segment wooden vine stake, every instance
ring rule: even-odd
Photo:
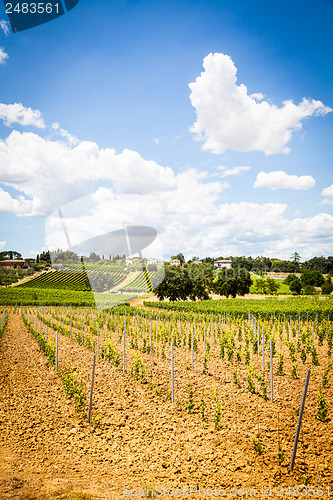
[[[93,387],[94,383],[95,369],[96,356],[94,353],[93,358],[92,366],[91,381],[89,398],[88,417],[88,423],[90,423],[91,417],[92,402],[93,396]]]
[[[293,470],[295,461],[297,448],[299,437],[302,421],[303,414],[305,403],[311,370],[309,369],[308,368],[306,375],[301,404],[299,414],[294,442],[291,460],[290,466],[290,470]]]
[[[99,347],[100,337],[99,339],[100,335],[99,329],[99,325],[98,323],[98,327],[97,340],[97,356],[99,356]]]

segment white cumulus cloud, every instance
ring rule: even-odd
[[[5,52],[3,48],[0,47],[0,64],[4,64],[9,57],[7,53]]]
[[[256,188],[268,188],[273,190],[282,189],[305,190],[312,189],[315,185],[315,179],[311,176],[304,176],[290,175],[285,172],[281,170],[266,173],[262,171],[258,173],[254,186]]]
[[[6,104],[0,103],[0,119],[4,121],[5,125],[10,126],[15,123],[17,123],[23,126],[34,126],[38,128],[45,129],[45,124],[40,111],[29,108],[24,107],[21,103],[10,104]]]
[[[321,194],[324,196],[329,196],[329,197],[333,196],[333,184],[323,189]]]
[[[6,192],[2,192],[1,206],[2,212],[11,212],[27,216],[37,216],[46,215],[56,207],[92,191],[95,181],[109,181],[112,185],[113,189],[119,193],[135,193],[142,194],[152,192],[170,191],[176,187],[175,175],[170,168],[160,166],[156,162],[143,159],[137,152],[126,149],[118,155],[114,149],[99,149],[98,145],[92,142],[85,141],[76,145],[42,138],[38,135],[33,133],[13,131],[6,140],[0,140],[0,177],[2,183],[12,187],[24,195],[14,199]]]
[[[6,243],[6,241],[0,241],[0,250],[1,250],[5,247]]]
[[[328,114],[332,109],[324,105],[321,101],[305,98],[297,105],[290,100],[284,101],[280,107],[265,101],[262,93],[247,94],[247,87],[243,84],[237,85],[237,69],[230,56],[220,53],[210,54],[205,57],[203,62],[204,70],[195,82],[189,84],[191,92],[190,96],[191,102],[196,111],[197,120],[190,129],[196,140],[204,141],[203,149],[211,151],[216,154],[223,153],[227,150],[246,151],[262,151],[267,155],[279,153],[287,153],[291,150],[287,145],[291,138],[294,131],[302,128],[301,121],[308,117]]]

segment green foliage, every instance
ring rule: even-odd
[[[312,359],[312,364],[316,366],[320,365],[319,364],[318,356],[317,352],[315,348],[315,346],[313,346],[311,351]]]
[[[233,269],[225,269],[224,271],[220,271],[217,276],[217,280],[213,282],[213,288],[216,294],[227,296],[227,298],[230,296],[234,298],[238,295],[242,296],[248,293],[252,284],[252,280],[249,273],[246,270],[242,269],[238,271],[238,276]]]
[[[260,455],[263,453],[264,449],[263,445],[258,438],[254,438],[253,441],[255,451]]]
[[[293,379],[298,379],[297,369],[298,363],[294,364],[291,371],[291,375]]]
[[[82,410],[86,403],[84,392],[84,383],[80,375],[76,372],[71,372],[70,366],[65,373],[61,375],[62,382],[64,386],[66,394],[71,398],[74,398],[76,402],[76,410]]]
[[[318,399],[319,397],[318,406],[318,411],[316,415],[316,418],[322,422],[326,422],[328,411],[328,407],[325,399],[323,394],[320,392],[318,392]]]
[[[106,345],[102,347],[101,351],[101,355],[102,359],[105,359],[111,363],[112,365],[117,366],[120,364],[120,357],[119,353],[113,343],[109,340]]]
[[[167,298],[171,301],[176,301],[181,300],[185,301],[189,299],[195,301],[196,299],[203,300],[209,299],[208,292],[211,290],[213,277],[213,271],[211,265],[206,265],[198,266],[194,264],[187,266],[173,266],[175,265],[165,266],[165,275],[164,279],[154,290],[154,292],[161,301]]]
[[[306,269],[301,273],[301,281],[304,285],[315,286],[319,287],[319,286],[323,285],[325,281],[323,276],[321,272],[316,270],[312,270]]]
[[[322,294],[326,295],[330,295],[332,293],[333,289],[333,285],[331,277],[328,277],[321,286],[322,292]]]
[[[279,445],[278,458],[278,463],[281,465],[285,458],[283,447],[283,445],[281,444]]]
[[[238,375],[237,370],[234,366],[233,369],[233,375],[234,383],[236,386],[240,386],[240,381]]]
[[[222,404],[219,402],[218,391],[216,388],[214,391],[215,395],[214,399],[215,403],[215,411],[214,422],[214,426],[216,430],[219,430],[221,425],[221,422],[223,414]]]
[[[141,380],[142,383],[146,383],[146,366],[142,360],[141,359],[138,353],[133,356],[133,360],[131,368],[131,375],[137,380]]]
[[[48,305],[57,306],[68,305],[81,307],[85,306],[96,307],[94,296],[97,298],[100,306],[106,305],[108,307],[116,306],[121,303],[125,303],[135,297],[132,295],[123,295],[119,294],[115,295],[100,293],[100,294],[89,292],[60,289],[26,288],[18,286],[7,288],[0,288],[0,305],[13,305],[17,304],[22,306],[31,305]]]
[[[250,299],[244,300],[240,298],[236,298],[231,301],[226,299],[214,300],[208,300],[192,302],[180,302],[182,301],[161,303],[157,302],[145,302],[145,305],[155,308],[157,307],[161,309],[177,311],[182,311],[188,313],[202,313],[218,315],[228,313],[231,318],[239,317],[248,318],[249,313],[260,316],[262,320],[271,318],[272,311],[283,316],[284,313],[287,317],[291,316],[294,319],[298,319],[299,312],[303,316],[309,313],[309,320],[315,320],[318,313],[318,320],[326,318],[328,314],[333,318],[333,302],[320,300],[317,298],[308,297],[304,296],[300,297],[290,297],[282,300],[274,297],[259,299]]]
[[[282,375],[283,373],[284,358],[283,354],[280,354],[279,357],[278,366],[277,371],[278,375]]]
[[[251,287],[250,292],[252,293],[263,294],[270,294],[272,295],[277,293],[280,287],[280,283],[276,280],[272,278],[258,278],[253,280],[253,284]]]
[[[247,377],[247,381],[248,385],[247,386],[248,390],[251,394],[255,394],[255,385],[252,376],[252,368],[251,366],[248,370]]]
[[[307,362],[306,361],[307,356],[306,354],[306,350],[307,349],[303,348],[300,354],[300,357],[303,363]]]
[[[326,387],[328,384],[328,374],[333,365],[331,362],[326,369],[323,375],[323,378],[322,383],[323,387]]]

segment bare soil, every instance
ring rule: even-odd
[[[37,500],[64,499],[124,499],[123,487],[148,489],[161,486],[167,489],[194,486],[205,488],[224,488],[227,495],[231,488],[256,488],[256,498],[262,498],[261,487],[272,488],[272,498],[276,498],[276,488],[303,484],[331,486],[333,493],[333,428],[331,420],[325,423],[315,421],[313,403],[316,394],[311,395],[311,417],[305,419],[294,472],[289,470],[291,448],[297,420],[287,383],[281,382],[278,391],[279,403],[273,407],[262,399],[251,395],[244,389],[232,389],[233,396],[227,396],[232,383],[230,375],[220,374],[225,388],[223,424],[218,432],[212,422],[202,423],[198,414],[192,415],[168,401],[156,397],[155,393],[126,373],[98,358],[94,388],[93,417],[100,417],[97,426],[89,424],[75,408],[74,401],[66,396],[61,380],[40,350],[36,341],[27,330],[18,311],[10,314],[8,324],[0,345],[0,499]],[[59,371],[69,364],[82,374],[88,391],[91,371],[92,353],[72,339],[59,334]],[[200,385],[201,376],[189,372],[184,365],[177,375],[176,384],[188,380]],[[277,462],[276,438],[278,429],[282,436],[287,456],[282,465]],[[152,361],[149,368],[160,380],[169,378],[167,365],[158,366]],[[253,450],[253,440],[256,436],[265,443],[265,452],[260,456]],[[293,388],[299,399],[302,389],[300,381]],[[49,335],[54,338],[54,333],[49,328]],[[203,498],[193,493],[191,498]]]

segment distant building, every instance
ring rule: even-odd
[[[18,259],[16,260],[11,260],[7,259],[9,260],[4,260],[0,261],[0,267],[4,269],[19,269],[19,268],[23,269],[27,269],[31,267],[32,267],[30,263],[25,260]]]
[[[181,263],[179,259],[174,259],[170,261],[170,265],[179,266]]]
[[[231,269],[232,267],[232,260],[228,260],[227,258],[226,260],[220,259],[222,260],[218,260],[214,261],[214,267],[219,269],[224,268]]]
[[[200,265],[203,263],[201,261],[195,260],[191,262],[193,263],[192,264]]]
[[[126,260],[126,265],[131,265],[136,263],[141,262],[141,257],[137,256],[133,256],[135,257],[127,257]]]

